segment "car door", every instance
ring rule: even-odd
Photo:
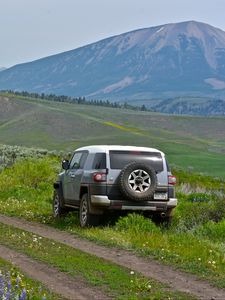
[[[87,151],[78,151],[80,152],[75,152],[70,162],[69,169],[66,171],[64,181],[64,196],[67,204],[73,205],[77,205],[79,201],[80,187],[81,179],[82,179],[84,163],[85,163],[88,153]]]

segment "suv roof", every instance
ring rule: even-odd
[[[162,156],[164,156],[164,153],[158,150],[159,149],[144,147],[131,146],[113,145],[93,145],[91,146],[82,147],[75,150],[78,151],[83,151],[87,150],[91,153],[101,152],[106,153],[107,153],[111,150],[123,151],[135,151],[152,152],[156,152],[161,153]]]

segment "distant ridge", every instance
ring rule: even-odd
[[[27,63],[14,66],[0,73],[0,89],[8,89],[42,93],[75,96],[82,96],[99,99],[107,99],[116,101],[145,100],[145,104],[149,99],[165,99],[173,97],[190,96],[225,99],[225,32],[219,29],[206,24],[194,21],[188,21],[179,23],[169,24],[137,30],[111,37],[89,45],[73,50]]]

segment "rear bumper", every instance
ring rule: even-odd
[[[109,196],[97,195],[91,195],[91,204],[100,208],[111,209],[124,210],[155,211],[162,211],[166,210],[170,208],[175,208],[177,205],[177,199],[175,198],[171,198],[167,201],[157,201],[133,202],[121,200],[111,200],[107,197]]]

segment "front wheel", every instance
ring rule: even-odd
[[[53,216],[56,218],[58,218],[62,216],[66,213],[66,207],[65,209],[62,205],[62,200],[58,190],[56,190],[54,191],[53,200]]]
[[[80,202],[79,217],[80,226],[83,228],[87,227],[96,226],[98,225],[99,217],[99,216],[91,214],[90,215],[88,199],[88,194],[84,194],[82,197]]]

